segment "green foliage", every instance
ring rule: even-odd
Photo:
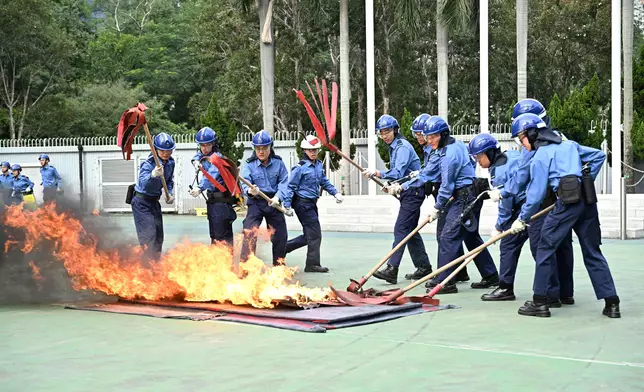
[[[217,143],[221,153],[239,165],[243,154],[244,148],[242,144],[236,145],[235,142],[238,130],[232,122],[230,122],[225,112],[220,109],[215,94],[212,94],[209,104],[204,114],[202,114],[200,121],[200,128],[208,126],[216,132],[217,136]]]
[[[633,156],[634,160],[644,160],[644,118],[640,118],[637,111],[634,112],[632,131],[631,129],[631,136]]]
[[[600,94],[599,79],[596,74],[581,90],[573,90],[567,98],[562,102],[557,94],[554,95],[547,111],[551,119],[553,128],[562,131],[568,138],[576,141],[581,144],[599,149],[603,138],[601,130],[597,121],[600,117],[600,111],[601,107]],[[595,126],[591,129],[591,122],[595,121]]]

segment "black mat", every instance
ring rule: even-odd
[[[340,306],[324,307],[303,310],[291,309],[260,309],[244,306],[227,305],[204,303],[182,303],[178,308],[176,303],[161,305],[157,302],[147,304],[126,302],[108,304],[78,305],[67,305],[68,309],[104,312],[165,318],[199,321],[213,320],[248,324],[306,332],[324,332],[328,330],[351,327],[386,321],[402,317],[446,309],[457,308],[451,305],[443,306],[430,306],[412,303],[398,306],[384,305],[373,305],[361,307]]]

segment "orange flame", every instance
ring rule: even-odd
[[[300,304],[329,300],[330,289],[306,288],[292,280],[296,269],[285,266],[269,267],[252,254],[248,261],[239,265],[239,273],[235,272],[232,250],[224,244],[208,245],[186,241],[170,249],[158,262],[146,268],[141,263],[142,248],[133,246],[120,251],[97,249],[97,238],[86,233],[79,221],[63,213],[57,213],[54,205],[50,204],[32,211],[24,211],[18,206],[8,208],[5,217],[5,225],[25,230],[25,240],[21,250],[28,253],[44,240],[53,242],[53,256],[63,263],[72,280],[74,290],[90,289],[129,299],[140,298],[155,300],[180,296],[190,301],[208,301],[229,302],[237,305],[246,304],[262,308],[274,307],[277,300],[291,299]]]
[[[30,260],[29,265],[32,269],[33,274],[33,278],[38,281],[43,280],[45,280],[44,279],[40,273],[40,269],[39,269],[32,260],[31,262]]]

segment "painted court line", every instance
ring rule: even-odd
[[[618,362],[568,357],[533,353],[519,352],[494,349],[488,349],[468,346],[439,344],[409,341],[369,336],[364,336],[356,334],[346,333],[334,333],[334,335],[339,335],[386,341],[394,343],[418,345],[433,347],[454,349],[472,351],[521,356],[570,361],[587,363],[608,365],[640,368],[644,368],[644,363]]]

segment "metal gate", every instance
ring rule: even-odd
[[[100,210],[108,212],[130,212],[132,207],[125,202],[128,186],[137,182],[140,165],[147,157],[143,156],[128,161],[121,158],[99,158],[98,163],[100,206]],[[176,196],[181,188],[181,158],[175,161],[174,181],[175,179],[174,191]],[[170,205],[165,203],[165,198],[162,196],[160,201],[163,212],[176,212],[181,206],[183,201],[176,197],[174,204]]]

